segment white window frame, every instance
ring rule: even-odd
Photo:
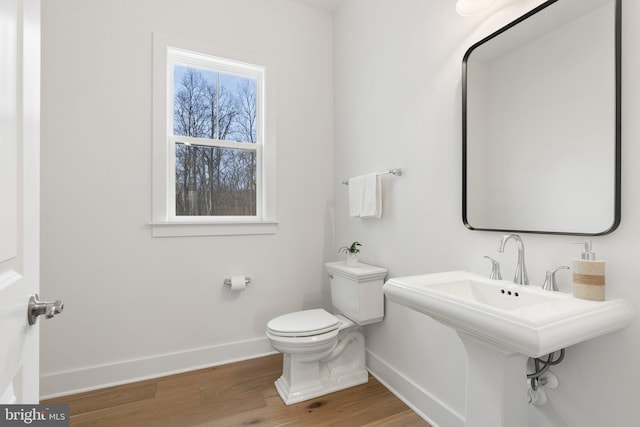
[[[204,48],[188,42],[173,40],[154,33],[153,70],[153,110],[152,219],[150,223],[153,237],[212,235],[236,235],[275,234],[277,226],[275,211],[275,139],[269,123],[274,111],[267,102],[266,89],[274,79],[272,73],[267,74],[265,65],[253,65],[259,62],[254,59],[233,58],[225,52],[218,53],[219,49]],[[173,136],[173,73],[175,64],[256,79],[256,92],[257,112],[256,143],[236,142],[177,136]],[[177,216],[175,212],[175,142],[185,142],[196,145],[253,151],[256,155],[256,216]]]

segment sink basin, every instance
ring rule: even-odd
[[[545,291],[538,287],[517,285],[507,281],[499,281],[463,271],[449,272],[391,279],[384,286],[384,293],[391,300],[425,314],[452,328],[489,340],[506,348],[533,357],[539,357],[569,346],[619,329],[629,324],[636,312],[625,299],[612,299],[600,302],[577,299],[570,293]]]
[[[545,291],[537,287],[517,285],[507,281],[499,281],[463,271],[457,271],[391,279],[383,287],[384,293],[391,301],[428,315],[438,321],[455,329],[467,352],[465,427],[508,426],[527,426],[527,388],[525,380],[527,372],[528,357],[539,357],[578,343],[622,328],[629,324],[636,314],[633,308],[625,299],[611,299],[600,302],[577,299],[568,293]]]

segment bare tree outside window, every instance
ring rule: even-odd
[[[199,145],[177,140],[175,146],[176,168],[176,216],[256,216],[256,174],[257,160],[255,150],[249,149],[218,147],[204,144]],[[251,144],[256,144],[256,83],[254,79],[176,65],[174,71],[176,78],[174,82],[174,135],[222,141],[233,141]]]

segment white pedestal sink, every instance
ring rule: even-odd
[[[469,427],[527,426],[526,407],[527,403],[526,366],[529,357],[539,357],[572,345],[622,328],[628,325],[635,316],[635,311],[629,302],[623,299],[614,299],[598,302],[578,299],[567,293],[544,291],[538,287],[517,285],[510,282],[492,280],[482,276],[462,271],[390,279],[383,287],[385,295],[394,302],[423,313],[448,326],[454,328],[464,343],[468,356],[465,425]]]

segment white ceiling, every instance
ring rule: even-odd
[[[293,0],[299,3],[303,4],[322,10],[326,11],[331,12],[335,11],[345,0]]]

